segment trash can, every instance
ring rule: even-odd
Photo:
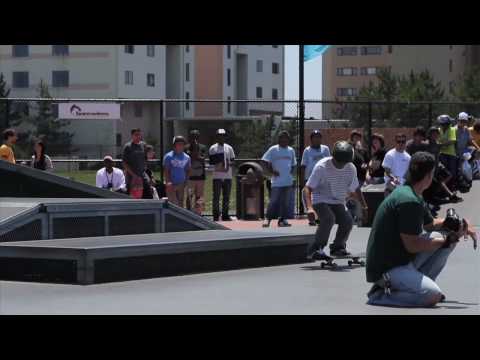
[[[264,175],[263,168],[258,163],[248,162],[239,166],[237,175],[236,190],[236,196],[237,218],[244,220],[257,220],[264,217]]]
[[[368,218],[363,220],[362,227],[371,227],[377,210],[380,205],[383,201],[385,197],[385,192],[386,184],[377,184],[375,185],[368,185],[362,188],[362,193],[369,209],[368,212]]]

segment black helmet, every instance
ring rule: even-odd
[[[449,115],[441,115],[437,118],[437,122],[441,125],[451,124],[452,120]]]
[[[334,159],[339,162],[344,163],[352,162],[354,157],[354,150],[351,144],[346,141],[339,141],[334,144],[332,154]]]

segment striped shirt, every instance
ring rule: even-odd
[[[353,163],[348,163],[341,169],[336,168],[333,164],[332,157],[328,157],[319,161],[315,166],[310,177],[309,178],[306,185],[313,190],[313,204],[323,203],[330,204],[344,204],[347,197],[351,192],[355,192],[359,186],[356,169]]]

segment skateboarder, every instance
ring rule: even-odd
[[[319,221],[314,242],[309,249],[307,258],[311,260],[322,260],[329,257],[322,250],[327,244],[333,224],[338,223],[338,228],[334,242],[330,247],[330,254],[334,256],[346,256],[351,254],[346,250],[346,244],[353,225],[353,220],[346,208],[346,199],[351,194],[361,202],[365,218],[368,208],[360,189],[356,169],[352,162],[354,153],[352,145],[345,141],[338,141],[333,148],[333,157],[324,158],[317,163],[304,189],[307,208],[307,212],[310,218],[316,214]]]
[[[463,225],[458,224],[459,231],[435,232],[444,229],[444,219],[434,219],[426,207],[422,194],[430,185],[434,176],[435,166],[435,158],[431,153],[419,152],[413,156],[409,165],[406,184],[397,188],[390,196],[385,199],[377,210],[367,246],[366,269],[366,281],[374,284],[368,295],[368,304],[390,306],[420,307],[433,306],[446,297],[435,282],[436,279],[445,266],[448,258],[460,238],[465,235],[476,237],[473,229],[468,223],[465,229]]]

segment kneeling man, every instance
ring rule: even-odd
[[[409,165],[405,185],[397,188],[380,205],[375,216],[367,247],[366,270],[367,281],[374,284],[368,295],[368,304],[375,305],[413,307],[425,307],[434,306],[445,298],[444,294],[435,281],[438,276],[445,266],[449,256],[462,236],[470,235],[473,239],[475,235],[473,230],[468,224],[460,226],[457,232],[444,230],[444,219],[433,219],[422,196],[423,192],[430,187],[435,171],[435,157],[427,152],[419,152],[414,154]]]

